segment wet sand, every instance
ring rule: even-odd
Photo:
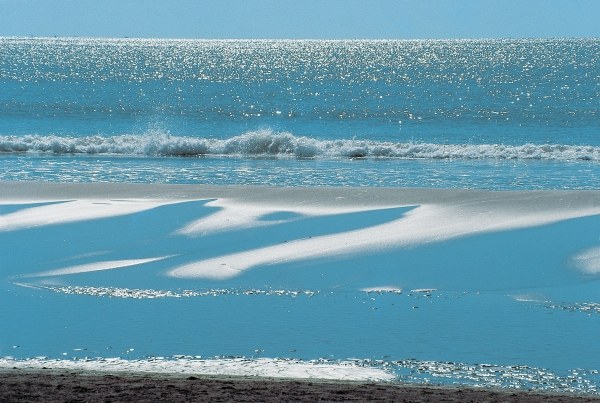
[[[114,374],[49,370],[34,371],[28,370],[10,370],[0,372],[0,402],[96,402],[167,401],[171,402],[226,401],[248,402],[317,401],[455,402],[600,402],[600,397],[558,395],[509,390],[486,390],[480,389],[428,387],[381,383],[335,382],[257,378],[186,376],[155,374]]]

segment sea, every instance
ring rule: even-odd
[[[595,189],[600,181],[600,39],[334,41],[310,40],[191,40],[52,38],[0,38],[0,180],[30,180],[34,181],[180,183],[293,186],[354,186],[507,189]]]
[[[249,185],[280,187],[426,188],[490,190],[599,190],[600,181],[600,39],[380,40],[190,40],[110,38],[44,38],[0,37],[0,181],[76,183],[105,182],[156,184]],[[53,362],[127,365],[134,363],[181,369],[202,361],[236,363],[244,369],[292,364],[379,369],[400,382],[600,394],[600,353],[594,348],[600,329],[600,304],[597,279],[567,283],[556,300],[547,300],[549,282],[523,290],[424,287],[409,290],[352,288],[366,277],[377,276],[369,260],[337,263],[326,281],[316,268],[308,268],[306,279],[287,266],[293,286],[275,288],[267,281],[271,268],[263,276],[206,285],[146,281],[135,287],[136,269],[131,275],[77,274],[62,283],[34,283],[16,279],[24,271],[93,258],[81,243],[98,233],[73,224],[70,249],[62,245],[64,233],[48,229],[0,233],[0,301],[0,361],[6,366],[30,365],[49,366]],[[596,221],[558,223],[548,233],[531,230],[484,241],[510,249],[537,236],[557,251],[561,233],[580,233],[584,239],[598,239]],[[457,243],[391,255],[390,259],[428,260],[443,266],[445,253],[459,260],[480,244]],[[130,232],[136,243],[108,230],[124,223],[113,221],[100,225],[98,250],[156,245],[141,227]],[[536,250],[499,258],[510,270],[521,257],[543,277],[544,246]],[[170,232],[157,215],[139,215],[135,223],[146,222]],[[352,216],[331,223],[332,228],[352,230]],[[0,215],[38,206],[3,205]],[[350,265],[342,287],[332,281]],[[397,212],[383,212],[369,220],[385,220]],[[218,249],[224,240],[216,236],[209,244]],[[34,251],[22,243],[36,238]],[[188,204],[176,214],[192,214]],[[257,230],[239,236],[265,236]]]

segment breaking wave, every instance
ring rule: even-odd
[[[174,156],[178,157],[211,156],[324,158],[387,158],[410,159],[477,159],[583,161],[600,162],[600,147],[580,145],[536,144],[511,145],[495,144],[443,144],[410,142],[404,143],[349,139],[337,140],[322,140],[309,137],[297,136],[287,132],[275,132],[271,130],[250,131],[240,135],[224,139],[177,136],[161,133],[152,133],[141,135],[96,136],[72,137],[52,135],[0,136],[0,152],[5,153],[101,154],[144,156]]]

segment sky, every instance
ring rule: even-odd
[[[66,36],[107,37],[251,39],[274,39],[287,38],[310,39],[407,39],[577,37],[600,37],[600,0],[0,0],[0,36]]]

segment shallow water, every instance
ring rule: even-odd
[[[187,41],[61,38],[0,38],[0,181],[80,183],[258,185],[303,189],[286,200],[263,200],[261,207],[230,195],[219,200],[159,199],[165,190],[149,191],[142,197],[85,196],[83,188],[72,188],[67,195],[47,197],[33,184],[23,201],[0,188],[0,360],[0,366],[114,366],[128,369],[300,375],[308,363],[313,377],[352,376],[369,379],[524,388],[598,394],[600,381],[596,340],[600,330],[598,244],[600,237],[596,197],[589,197],[586,211],[572,192],[551,194],[553,212],[541,200],[522,209],[510,196],[493,192],[453,205],[435,197],[408,203],[389,202],[365,208],[383,195],[374,188],[443,188],[501,190],[595,190],[600,182],[599,40],[393,41]],[[327,202],[309,197],[313,187],[361,187],[362,197],[327,195]],[[443,210],[419,210],[423,203]]]
[[[402,160],[389,159],[361,160],[350,159],[334,160],[283,158],[260,158],[240,159],[232,157],[207,157],[199,158],[79,156],[15,155],[0,155],[0,164],[6,167],[0,177],[4,180],[22,181],[156,183],[234,185],[300,186],[397,187],[456,188],[501,190],[554,189],[597,189],[600,182],[600,164],[596,162],[574,161],[569,162],[520,160],[463,160],[457,159],[426,161],[416,159]]]
[[[273,248],[321,239],[324,246],[328,236],[354,232],[398,220],[399,231],[415,207],[378,209],[310,216],[293,207],[259,210],[258,225],[245,226],[241,220],[228,227],[207,226],[199,232],[197,220],[210,220],[223,208],[206,201],[187,201],[118,216],[29,227],[13,227],[0,233],[1,245],[12,252],[3,261],[2,309],[3,333],[0,354],[20,360],[16,365],[62,366],[52,360],[75,360],[84,366],[118,357],[128,360],[139,370],[148,370],[158,358],[164,370],[177,371],[198,364],[200,358],[289,359],[334,364],[351,359],[356,368],[381,369],[398,381],[469,384],[482,386],[527,388],[597,394],[599,354],[595,342],[600,328],[600,306],[597,301],[597,279],[598,215],[569,219],[546,225],[480,233],[408,246],[376,247],[355,253],[313,255],[262,263],[232,276],[190,275],[173,270],[198,261],[230,260],[239,252]],[[3,205],[2,217],[13,217],[20,212],[61,207],[61,203]],[[233,371],[228,363],[210,362],[226,373]],[[92,207],[102,203],[126,203],[107,199],[87,202]]]

